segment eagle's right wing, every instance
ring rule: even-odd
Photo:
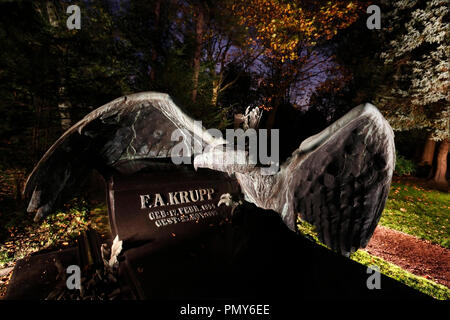
[[[287,163],[283,166],[281,174],[285,176],[283,180],[292,206],[294,220],[298,212],[301,218],[315,226],[321,241],[334,250],[345,255],[367,245],[377,225],[386,202],[395,165],[395,154],[394,135],[392,129],[375,106],[368,104],[357,107],[320,133],[305,140]]]

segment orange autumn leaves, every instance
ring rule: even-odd
[[[287,60],[295,60],[299,58],[299,48],[314,45],[320,40],[329,40],[341,29],[345,28],[355,22],[363,6],[357,2],[339,1],[331,1],[324,3],[319,3],[312,1],[308,4],[298,1],[291,2],[276,0],[233,0],[230,5],[232,12],[239,17],[239,23],[247,29],[251,35],[247,44],[254,47],[261,46],[265,49],[264,54],[269,57],[277,59],[283,62]]]

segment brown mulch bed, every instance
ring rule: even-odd
[[[450,288],[450,250],[425,240],[422,240],[410,235],[381,226],[377,226],[373,236],[365,250],[371,254],[377,256],[402,268],[416,275],[421,276],[446,286]]]
[[[412,176],[403,176],[399,177],[394,175],[393,179],[392,177],[392,182],[398,183],[402,183],[408,185],[413,185],[427,189],[436,190],[444,192],[450,192],[450,185],[449,183],[445,184],[438,184],[432,180],[428,179],[420,178]]]

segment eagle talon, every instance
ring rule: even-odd
[[[218,206],[224,204],[227,206],[231,206],[232,208],[231,213],[232,215],[237,206],[241,205],[242,203],[242,201],[240,200],[236,202],[233,201],[232,197],[229,193],[225,193],[220,196],[220,199],[218,203]]]

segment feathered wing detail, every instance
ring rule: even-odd
[[[221,153],[237,153],[232,150],[224,151],[216,150],[197,156],[194,160],[194,166],[209,168],[235,174],[247,200],[264,209],[271,209],[279,213],[285,222],[292,230],[296,230],[297,213],[304,220],[315,226],[321,241],[334,250],[346,255],[360,248],[366,246],[378,222],[387,199],[395,163],[394,132],[375,106],[366,103],[355,108],[320,133],[303,141],[300,146],[282,166],[276,175],[262,175],[260,167],[237,165],[223,160],[231,156],[221,156]]]
[[[182,129],[183,141],[190,141],[194,140],[201,144],[210,143],[217,141],[196,122],[184,113],[180,109],[167,94],[151,92],[143,92],[119,98],[93,111],[64,133],[52,146],[41,159],[28,178],[24,191],[25,197],[30,199],[27,211],[32,212],[36,211],[36,220],[51,212],[57,202],[66,196],[71,196],[72,190],[79,186],[81,182],[92,168],[98,168],[113,167],[124,160],[135,160],[161,158],[170,158],[172,148],[180,141],[172,141],[171,136],[175,129]],[[192,144],[186,144],[186,150],[192,151]]]
[[[297,216],[293,213],[299,213],[302,219],[314,225],[321,241],[334,250],[346,255],[366,246],[372,235],[383,211],[388,194],[395,164],[395,148],[393,131],[381,114],[374,106],[368,104],[358,107],[319,134],[305,140],[282,169],[287,193],[292,205],[292,220]]]
[[[395,162],[395,151],[392,129],[376,108],[369,104],[359,106],[320,133],[305,140],[284,164],[276,175],[262,175],[260,167],[250,164],[237,165],[228,159],[247,154],[244,150],[229,149],[223,139],[214,138],[197,123],[181,111],[167,94],[145,92],[119,98],[93,111],[63,134],[40,160],[27,180],[24,193],[30,200],[28,208],[29,212],[37,211],[35,218],[40,218],[52,211],[56,203],[71,195],[72,190],[77,188],[92,168],[115,167],[125,160],[169,158],[173,147],[180,142],[172,140],[172,133],[177,129],[182,129],[184,141],[195,141],[202,149],[206,146],[219,146],[194,158],[194,166],[235,173],[247,200],[263,208],[278,211],[287,225],[294,230],[297,214],[316,227],[321,240],[336,251],[347,254],[367,244],[378,222],[387,197]],[[186,144],[184,149],[193,152],[191,144]]]
[[[251,109],[250,110],[250,106],[246,109],[244,117],[244,126],[243,124],[244,129],[248,129],[250,128],[257,129],[259,126],[263,111],[259,107],[255,107]]]

